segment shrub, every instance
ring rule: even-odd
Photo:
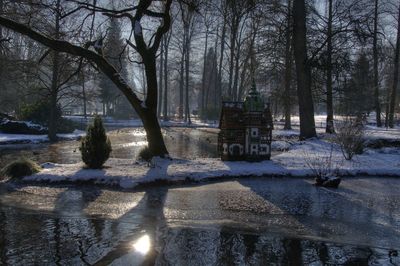
[[[330,178],[338,175],[342,162],[338,162],[334,160],[333,155],[333,145],[331,145],[330,152],[322,155],[318,154],[319,155],[313,155],[310,153],[305,151],[303,155],[306,164],[316,178],[316,183],[322,183],[326,181]]]
[[[39,172],[41,168],[38,164],[30,160],[26,159],[19,159],[6,165],[0,172],[0,176],[12,178],[20,178],[25,176],[29,176]]]
[[[57,122],[57,133],[72,133],[75,129],[79,127],[79,125],[77,122],[61,117]]]
[[[100,169],[109,157],[111,150],[111,143],[105,132],[101,118],[98,116],[96,116],[92,125],[89,126],[87,130],[87,134],[82,140],[80,149],[83,161],[88,167],[94,169]]]
[[[3,133],[18,134],[30,134],[34,135],[41,134],[47,134],[48,131],[47,128],[40,126],[42,125],[34,124],[22,121],[13,121],[7,120],[1,123],[0,121],[0,129]]]
[[[51,109],[50,104],[50,102],[46,100],[31,104],[27,104],[21,107],[18,117],[20,120],[29,121],[45,126],[48,126],[50,110]],[[61,117],[62,113],[61,110],[61,106],[57,105],[56,114],[55,112],[56,118],[58,121]]]
[[[351,117],[347,117],[342,121],[337,124],[337,133],[335,139],[335,141],[340,147],[343,155],[346,160],[351,160],[355,154],[361,154],[363,151],[363,147],[364,143],[363,139],[364,133],[364,128],[363,124],[359,119]]]
[[[148,147],[149,146],[147,146],[143,147],[139,152],[138,155],[139,159],[145,161],[150,165],[151,161],[153,157],[153,155]]]
[[[39,124],[43,126],[48,127],[49,123],[50,106],[50,102],[46,100],[36,103],[32,104],[28,104],[21,107],[18,117],[20,120],[29,121]],[[57,105],[55,116],[56,121],[57,133],[70,133],[74,131],[77,126],[75,122],[69,120],[62,117],[62,113],[61,106]]]

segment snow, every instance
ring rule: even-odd
[[[16,134],[12,134],[0,133],[0,143],[5,143],[18,142],[24,142],[37,143],[44,142],[48,141],[47,135],[34,135]]]
[[[17,144],[24,143],[24,144],[28,143],[32,144],[39,143],[48,142],[49,140],[47,135],[34,135],[16,134],[12,134],[0,133],[0,145],[7,144]],[[61,139],[65,140],[69,140],[78,139],[86,134],[85,131],[77,130],[76,129],[73,133],[61,134],[57,134],[57,136]]]
[[[273,157],[271,161],[253,162],[232,162],[222,161],[217,158],[199,158],[191,160],[183,159],[171,159],[153,158],[153,167],[148,167],[147,163],[126,159],[111,159],[106,163],[106,167],[100,170],[86,169],[82,163],[72,164],[52,164],[48,163],[40,173],[25,178],[26,181],[69,182],[91,181],[96,184],[111,185],[123,188],[133,188],[137,185],[161,180],[170,181],[179,181],[190,180],[197,181],[225,177],[266,176],[272,176],[313,177],[313,172],[307,165],[307,160],[312,160],[316,158],[325,158],[329,156],[332,146],[332,164],[340,169],[337,173],[342,176],[356,175],[391,176],[400,177],[400,153],[393,150],[368,150],[364,154],[356,156],[352,161],[344,161],[339,147],[324,140],[315,139],[299,142],[290,146],[289,150]]]
[[[1,120],[0,118],[0,125],[3,124],[5,124],[9,122],[20,124],[24,124],[29,128],[34,129],[38,131],[46,131],[47,129],[47,127],[43,127],[42,125],[34,123],[35,122],[29,121],[18,121],[5,119]]]

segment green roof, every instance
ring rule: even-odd
[[[253,85],[250,89],[247,96],[246,97],[244,103],[244,110],[248,112],[255,112],[264,111],[264,105],[265,107],[264,101],[261,96],[259,92],[257,90],[255,84],[253,84]]]

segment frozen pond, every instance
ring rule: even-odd
[[[287,265],[400,265],[400,259],[400,179],[382,178],[349,178],[344,180],[338,191],[310,186],[311,180],[298,179],[248,178],[228,180],[221,182],[180,187],[161,187],[135,192],[116,191],[91,187],[40,187],[28,186],[0,187],[0,265],[92,265],[266,265],[270,264]]]
[[[166,144],[171,156],[181,158],[212,157],[217,157],[217,129],[203,128],[196,129],[192,128],[171,128],[163,128],[163,133]],[[62,141],[52,144],[47,143],[35,144],[0,145],[0,167],[2,167],[7,163],[20,157],[30,158],[38,162],[72,163],[81,161],[79,149],[80,141]],[[145,133],[142,128],[123,128],[107,131],[111,141],[113,150],[110,157],[130,159],[136,158],[139,151],[143,146],[147,145]]]

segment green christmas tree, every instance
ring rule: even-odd
[[[96,116],[93,124],[88,127],[87,131],[87,135],[82,140],[80,149],[83,161],[89,168],[96,169],[102,168],[103,165],[109,157],[109,155],[112,149],[111,147],[111,143],[106,134],[105,130],[103,126],[102,119],[98,116]]]

